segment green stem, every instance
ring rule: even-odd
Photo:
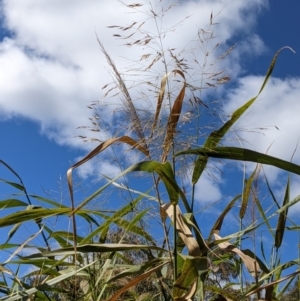
[[[193,184],[192,189],[192,195],[191,208],[191,212],[193,215],[194,202],[195,188],[195,184]]]
[[[177,262],[177,232],[176,225],[177,227],[176,214],[177,214],[176,209],[176,204],[173,204],[173,211],[174,229],[174,280],[176,281],[178,277],[177,268],[178,267]]]

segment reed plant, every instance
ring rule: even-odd
[[[138,47],[142,56],[129,59],[129,67],[120,71],[99,37],[99,47],[107,61],[112,81],[104,87],[106,95],[117,102],[111,136],[104,140],[96,135],[108,127],[101,113],[102,104],[92,103],[89,107],[93,112],[90,129],[93,137],[81,136],[84,142],[97,142],[97,147],[66,171],[71,205],[29,193],[16,171],[5,161],[0,162],[17,180],[1,181],[20,192],[0,201],[1,212],[0,227],[10,227],[7,240],[1,244],[1,252],[12,252],[1,265],[0,301],[23,300],[178,300],[282,300],[289,297],[299,273],[299,256],[282,262],[280,252],[287,231],[298,231],[299,225],[288,219],[288,211],[300,200],[300,196],[290,199],[290,179],[286,184],[284,198],[280,201],[263,172],[263,165],[270,165],[300,176],[300,166],[269,155],[236,146],[224,146],[224,140],[235,124],[256,100],[264,89],[273,71],[278,56],[285,46],[275,54],[259,91],[234,112],[225,122],[215,122],[214,115],[219,106],[218,102],[202,100],[231,79],[225,71],[218,69],[218,63],[230,54],[234,46],[222,53],[218,51],[219,43],[215,43],[214,31],[216,26],[213,13],[208,18],[207,28],[197,30],[193,41],[182,49],[172,48],[164,44],[167,35],[171,34],[177,26],[184,26],[184,19],[171,28],[163,29],[164,18],[173,5],[165,6],[164,1],[146,1],[125,6],[132,11],[144,9],[145,18],[125,26],[113,25],[109,26],[115,36],[127,47]],[[206,227],[198,214],[195,194],[197,185],[213,158],[256,163],[257,167],[249,174],[242,174],[243,189],[229,200],[224,198],[225,206],[211,226],[210,234],[203,234]],[[114,178],[104,175],[95,191],[80,202],[76,201],[73,179],[74,170],[96,158],[102,161],[107,150],[112,150],[110,160],[118,166],[120,174]],[[231,212],[237,213],[238,227],[230,234],[222,237],[226,219]],[[37,231],[20,243],[15,242],[16,233],[29,224]],[[272,205],[268,210],[262,201],[257,182],[263,186]],[[255,235],[261,228],[267,233],[271,252]],[[62,221],[60,230],[51,228],[51,223],[56,218]],[[112,191],[105,204],[98,201],[109,189]],[[18,276],[24,266],[34,267],[24,275]],[[72,220],[72,229],[65,229],[66,220]],[[253,244],[243,243],[249,237],[253,237]],[[23,254],[25,249],[30,251],[30,255]],[[246,222],[248,214],[253,218]],[[260,243],[260,251],[254,245]],[[212,214],[208,211],[201,214]],[[20,211],[12,212],[16,208]]]

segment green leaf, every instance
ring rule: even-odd
[[[40,196],[34,195],[30,195],[30,197],[34,198],[41,202],[49,204],[59,208],[69,208],[68,206],[64,205],[59,202],[56,202],[52,200]],[[98,222],[90,215],[92,214],[83,213],[85,212],[81,212],[77,214],[79,215],[83,218],[88,222],[92,224],[99,226]],[[94,214],[94,212],[90,212],[93,214]]]
[[[286,220],[288,212],[288,207],[283,211],[279,214],[279,216],[277,226],[275,234],[275,246],[277,249],[281,246],[284,234],[285,227],[286,223]],[[282,207],[288,204],[290,197],[290,179],[289,177],[287,183],[286,187],[285,194]]]
[[[274,56],[267,72],[265,78],[261,87],[257,95],[252,98],[239,108],[235,111],[233,113],[230,119],[219,129],[211,133],[207,140],[205,141],[204,148],[216,148],[220,141],[232,126],[245,112],[255,101],[262,92],[270,77],[272,73],[275,66],[276,61],[279,54],[283,49],[289,49],[293,51],[290,47],[284,47],[278,50]],[[195,184],[197,183],[208,161],[208,157],[203,154],[199,154],[199,156],[196,162],[192,177],[192,183]]]
[[[295,259],[297,260],[291,260],[286,263],[276,265],[269,273],[263,274],[261,276],[257,281],[256,283],[248,287],[244,293],[244,296],[247,297],[258,291],[264,290],[266,288],[273,285],[275,284],[271,283],[264,284],[264,282],[269,280],[269,279],[275,275],[281,274],[282,272],[283,271],[287,269],[295,266],[297,267],[300,263],[299,259]],[[285,277],[289,278],[291,276],[289,275]],[[300,271],[296,271],[295,273],[299,273]]]
[[[210,233],[208,241],[209,239],[209,242],[214,232],[217,231],[219,232],[221,229],[223,222],[223,221],[227,214],[233,207],[237,200],[239,200],[241,197],[241,195],[237,195],[237,196],[233,198],[229,204],[228,204],[219,217],[212,228]]]
[[[2,179],[0,179],[0,182],[3,182],[11,186],[12,186],[17,189],[23,191],[25,191],[25,189],[23,185],[13,182]]]
[[[142,171],[150,173],[156,172],[160,177],[164,183],[168,193],[170,200],[171,204],[176,204],[178,203],[179,195],[179,188],[177,184],[176,183],[175,178],[172,167],[171,166],[169,162],[162,163],[155,161],[145,161],[136,164],[133,166],[129,168],[131,173],[132,172],[137,171]]]
[[[10,208],[15,207],[26,207],[28,204],[20,200],[16,199],[8,199],[0,201],[0,209]]]
[[[202,147],[204,148],[192,149],[188,150],[177,153],[176,156],[182,155],[193,154],[216,158],[229,159],[239,161],[245,161],[259,163],[269,165],[300,175],[300,166],[284,160],[251,150],[243,148],[233,147],[222,147],[208,148]]]
[[[244,215],[245,215],[248,204],[251,187],[256,174],[256,172],[257,174],[258,164],[248,180],[246,180],[246,184],[243,193],[241,206],[239,214],[240,219],[243,219]]]
[[[171,202],[177,204],[179,196],[179,194],[187,205],[187,201],[184,194],[176,183],[174,174],[171,166],[169,162],[164,163],[160,163],[156,161],[143,161],[133,165],[118,175],[117,177],[110,181],[87,198],[75,209],[74,209],[73,213],[75,213],[81,208],[87,204],[98,195],[102,192],[114,182],[125,175],[132,172],[146,172],[151,173],[156,172],[161,178],[164,183],[168,193]]]
[[[72,269],[64,270],[64,273],[61,275],[47,281],[43,284],[35,287],[14,293],[9,296],[5,296],[0,298],[1,301],[13,301],[22,299],[24,296],[28,296],[33,294],[37,292],[38,291],[42,291],[46,289],[50,286],[50,287],[57,283],[58,283],[75,275],[75,274],[78,275],[88,267],[96,263],[96,261],[94,261],[90,263],[81,268],[75,268],[73,267]],[[17,282],[20,283],[20,281]]]
[[[187,294],[192,286],[199,278],[203,281],[203,275],[206,275],[208,272],[208,265],[207,258],[203,257],[196,257],[186,256],[186,258],[183,265],[182,272],[180,276],[175,282],[173,290],[173,297],[176,301],[176,298],[180,298]]]
[[[98,232],[98,234],[101,233],[100,238],[100,242],[103,243],[105,242],[107,234],[112,223],[116,223],[119,227],[121,225],[119,224],[124,216],[133,211],[136,206],[143,198],[141,196],[131,201],[122,208],[116,212],[111,216],[103,215],[103,217],[107,219],[96,229],[97,232],[94,231],[92,232],[96,234]]]
[[[300,230],[300,226],[289,226],[285,228],[288,230],[296,231]]]
[[[68,242],[68,239],[73,239],[72,238],[72,234],[71,236],[70,232],[67,238],[67,239],[66,239],[60,235],[56,232],[54,232],[49,228],[45,225],[44,226],[44,230],[48,232],[50,236],[49,239],[52,238],[56,240],[62,248],[63,247],[72,245]]]
[[[159,247],[155,246],[144,245],[126,244],[119,244],[107,243],[105,244],[87,244],[79,246],[76,247],[77,252],[86,253],[99,252],[99,253],[103,252],[107,252],[112,253],[110,252],[127,251],[131,250],[150,249],[168,252],[165,250]],[[59,249],[52,251],[44,252],[28,256],[27,258],[36,258],[53,256],[68,255],[74,255],[74,247],[66,247],[64,248]]]
[[[20,211],[17,212],[6,216],[0,219],[0,227],[3,227],[25,222],[25,221],[34,220],[47,217],[64,214],[68,214],[71,213],[71,209],[67,208],[54,208],[56,209],[50,208],[52,209],[39,208],[39,209]]]
[[[263,220],[267,226],[271,235],[274,237],[273,229],[272,229],[267,217],[266,218],[265,210],[262,206],[259,199],[255,196],[254,195],[255,201],[255,203],[259,212],[263,219]]]
[[[109,216],[100,212],[94,212],[94,214],[98,215],[106,219],[103,223],[94,230],[89,233],[80,243],[87,243],[91,241],[93,237],[100,234],[100,242],[104,244],[110,225],[115,224],[121,228],[127,228],[130,223],[126,220],[121,218],[123,217],[132,211],[132,210],[143,198],[143,196],[139,196],[139,197],[125,205],[124,207],[117,211],[111,216]],[[138,226],[132,226],[130,231],[139,235],[151,242],[155,242],[154,241],[153,237]]]

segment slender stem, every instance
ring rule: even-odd
[[[177,216],[176,207],[178,205],[174,204],[173,205],[173,211],[174,229],[174,280],[176,281],[178,277],[177,268],[178,267],[177,262],[177,228],[176,230],[177,223],[176,214]]]
[[[241,258],[239,259],[240,269],[239,275],[240,285],[241,292],[243,295],[243,269],[241,268],[243,263]],[[239,237],[238,242],[239,247],[241,250],[242,246],[242,242],[241,237]],[[241,232],[243,228],[242,223],[242,219],[240,219],[240,230]]]
[[[164,235],[166,242],[168,250],[169,256],[170,254],[170,260],[172,266],[172,254],[169,240],[168,231],[166,227],[165,218],[160,214],[162,225],[163,227]],[[153,174],[154,184],[155,182],[155,188],[159,204],[159,207],[161,210],[162,204],[159,191],[158,186],[159,179],[156,179],[155,174]],[[172,268],[174,268],[173,265]]]
[[[194,202],[195,188],[195,184],[193,184],[192,189],[192,194],[191,207],[191,211],[192,215],[194,211],[193,207],[194,209]]]

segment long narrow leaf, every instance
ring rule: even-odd
[[[284,160],[251,150],[242,148],[234,147],[220,147],[210,148],[202,147],[204,148],[192,149],[188,150],[177,153],[176,156],[190,154],[201,155],[207,157],[220,158],[225,159],[229,159],[237,161],[245,161],[258,163],[270,165],[281,169],[287,171],[300,175],[300,166]]]
[[[47,281],[43,284],[39,286],[24,290],[24,291],[17,292],[11,296],[5,296],[0,298],[1,301],[12,301],[19,300],[25,297],[26,296],[30,297],[29,296],[37,292],[37,291],[41,291],[47,289],[55,284],[60,282],[66,279],[70,278],[76,274],[80,274],[80,272],[84,271],[87,267],[92,265],[96,263],[98,261],[95,261],[88,264],[81,268],[74,268],[69,271],[66,270],[64,274],[61,275]]]
[[[73,170],[78,167],[87,162],[100,153],[110,146],[117,142],[120,142],[125,143],[139,150],[143,153],[148,157],[149,157],[149,151],[132,138],[127,136],[123,136],[121,137],[113,138],[103,142],[94,149],[87,155],[81,160],[69,168],[67,172],[67,178],[70,196],[71,200],[72,210],[73,212],[75,208],[74,202],[73,183],[72,174]],[[74,247],[76,251],[76,231],[77,233],[76,219],[74,214],[72,214],[73,229],[74,241]]]
[[[248,180],[246,180],[246,184],[243,193],[241,206],[239,214],[240,219],[243,219],[244,215],[245,215],[248,204],[250,193],[251,187],[254,179],[257,173],[258,168],[258,164]]]
[[[275,234],[275,246],[277,249],[281,246],[284,234],[284,233],[286,222],[288,211],[289,208],[287,207],[286,209],[279,214],[277,226]],[[290,199],[290,178],[288,178],[283,202],[283,206],[287,205]]]
[[[143,245],[129,244],[119,244],[107,243],[105,244],[89,244],[81,245],[77,247],[77,251],[83,253],[99,252],[100,253],[107,252],[111,253],[112,252],[124,251],[144,249],[152,249],[162,251],[168,251],[156,246]],[[74,249],[71,245],[71,247],[67,247],[59,249],[52,251],[44,252],[27,256],[27,258],[37,258],[53,256],[70,255],[74,255]]]
[[[223,223],[223,221],[227,214],[233,207],[237,200],[239,200],[241,197],[241,195],[237,195],[237,196],[233,198],[229,204],[228,204],[219,217],[212,228],[210,233],[208,241],[209,239],[209,242],[212,236],[214,232],[215,233],[219,234],[220,231]]]
[[[179,74],[184,78],[184,82],[183,86],[172,107],[168,120],[165,138],[163,143],[163,147],[162,162],[165,162],[168,155],[170,149],[173,143],[173,140],[177,125],[181,113],[182,107],[182,106],[185,94],[185,77],[182,71],[178,70],[173,71]]]
[[[11,214],[0,219],[0,227],[3,227],[8,226],[27,221],[40,219],[42,218],[63,214],[67,214],[71,212],[71,209],[63,209],[65,208],[57,209],[45,209],[42,208],[38,209],[25,211],[21,211]]]
[[[255,199],[255,205],[256,205],[259,212],[263,219],[263,220],[267,226],[271,235],[274,237],[273,229],[272,229],[267,217],[266,216],[265,210],[262,206],[258,198],[256,196]]]
[[[135,278],[130,281],[122,288],[112,297],[108,300],[110,301],[114,301],[118,300],[119,296],[125,292],[133,286],[140,282],[144,279],[147,278],[153,273],[158,270],[162,268],[166,263],[161,263],[163,264],[158,265]]]
[[[26,207],[28,204],[24,202],[17,199],[6,199],[8,200],[4,200],[0,201],[0,209],[10,208],[17,207]]]
[[[202,274],[208,274],[208,262],[207,258],[203,257],[187,257],[185,260],[182,271],[182,273],[180,276],[175,282],[173,290],[173,297],[175,300],[189,300],[194,294],[197,288],[197,281]],[[187,294],[190,297],[187,299]]]
[[[161,87],[159,93],[158,98],[155,115],[154,114],[154,119],[152,127],[152,129],[150,137],[152,138],[153,134],[154,131],[157,125],[158,118],[160,113],[164,97],[166,84],[169,77],[172,73],[177,73],[181,75],[185,82],[185,77],[183,72],[179,70],[174,70],[164,75],[161,81]]]
[[[220,141],[237,120],[242,116],[245,112],[255,101],[262,92],[270,77],[272,73],[275,66],[276,61],[279,54],[282,50],[287,48],[294,52],[290,47],[284,47],[278,50],[274,56],[267,72],[265,78],[261,87],[257,95],[252,98],[239,108],[235,111],[233,113],[230,119],[218,130],[212,132],[206,141],[203,147],[210,148],[216,148]],[[202,154],[200,154],[198,159],[197,159],[192,177],[192,182],[193,184],[197,183],[208,161],[208,157]]]

